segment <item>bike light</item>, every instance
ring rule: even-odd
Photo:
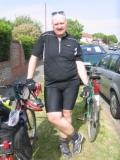
[[[3,149],[6,150],[10,148],[10,144],[8,140],[4,140],[3,143]]]
[[[94,94],[99,94],[100,88],[99,89],[99,85],[97,81],[98,80],[93,80],[93,86]]]
[[[37,97],[41,91],[42,93],[42,88],[40,83],[36,82],[35,85],[34,93]]]
[[[26,104],[28,108],[29,108],[35,111],[42,111],[43,104],[41,103],[40,105],[37,101],[33,100],[31,100],[27,101],[27,104]]]

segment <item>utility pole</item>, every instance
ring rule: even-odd
[[[47,29],[47,9],[46,0],[45,0],[44,5],[45,18],[45,32]]]

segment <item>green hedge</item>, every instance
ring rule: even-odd
[[[10,49],[10,44],[12,37],[12,24],[8,21],[7,21],[4,19],[0,19],[0,62],[5,61],[9,59]]]
[[[35,42],[35,38],[32,37],[27,35],[20,35],[18,38],[21,42],[24,50],[25,58],[26,59],[28,60],[30,58],[33,46]]]

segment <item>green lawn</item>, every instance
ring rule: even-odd
[[[74,160],[120,160],[120,140],[113,128],[109,124],[108,119],[106,119],[102,109],[101,108],[100,117],[100,124],[99,133],[97,137],[95,142],[91,143],[88,141],[87,136],[87,125],[76,118],[79,116],[79,115],[81,111],[82,101],[79,97],[78,99],[73,113],[73,124],[75,127],[75,129],[82,133],[84,135],[85,139],[82,146],[82,150],[80,154],[76,155],[71,159]],[[35,148],[34,146],[33,160],[62,160],[64,159],[60,154],[58,150],[58,136],[57,131],[47,120],[45,111],[36,114],[37,118],[37,132],[38,138],[36,141]]]

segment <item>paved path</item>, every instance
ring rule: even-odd
[[[34,80],[37,81],[42,81],[44,77],[43,70],[43,64],[42,66],[41,64],[37,66],[34,76]],[[5,89],[0,89],[0,94],[3,96],[7,96],[5,97],[9,96],[14,95],[14,92],[12,88],[8,88],[7,90]],[[23,83],[26,79],[27,72],[26,74],[25,72],[25,74],[18,77],[16,81],[23,81]]]
[[[40,63],[37,67],[35,71],[34,78],[35,81],[38,81],[43,80],[44,76],[43,69],[43,64]],[[26,79],[26,77],[27,73],[23,75],[18,78],[17,81],[25,81]]]

